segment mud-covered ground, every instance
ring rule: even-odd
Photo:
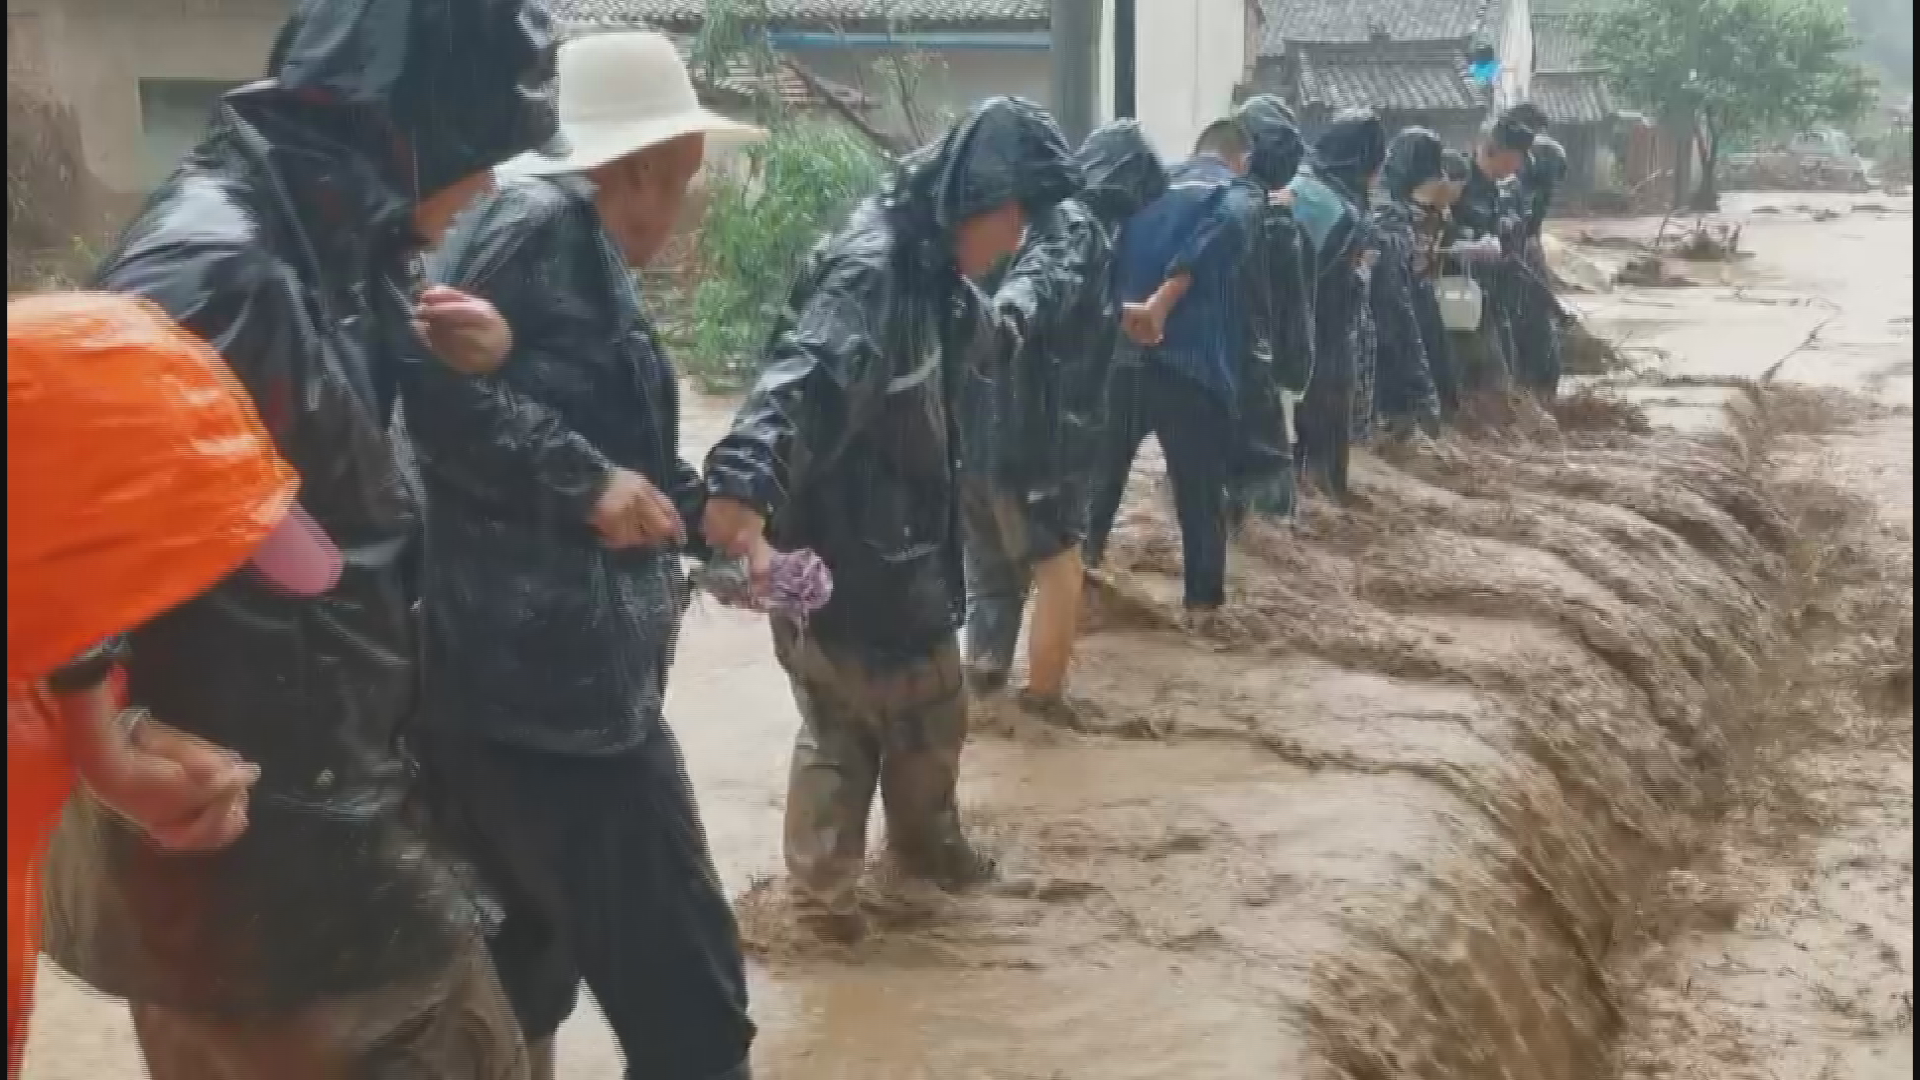
[[[1177,628],[1177,540],[1150,460],[1099,590],[1075,683],[1085,730],[1047,729],[983,702],[964,787],[969,818],[1004,861],[1005,881],[982,895],[951,901],[876,881],[870,899],[883,931],[853,950],[826,949],[790,931],[778,878],[777,823],[794,712],[760,626],[740,613],[695,609],[675,676],[673,713],[755,956],[760,1074],[778,1080],[1260,1080],[1281,1077],[1567,1080],[1625,1076],[1843,1078],[1911,1075],[1911,543],[1911,224],[1906,203],[1821,222],[1800,211],[1753,215],[1743,238],[1754,259],[1700,272],[1699,288],[1581,296],[1600,331],[1629,338],[1648,370],[1617,377],[1662,429],[1561,435],[1537,416],[1503,442],[1449,440],[1427,454],[1361,457],[1356,509],[1310,505],[1290,532],[1257,526],[1237,545],[1228,612],[1198,637]],[[123,1009],[48,976],[27,1075],[34,1080],[110,1080],[137,1075]],[[563,1077],[611,1080],[620,1072],[602,1023],[583,1013],[563,1032]],[[724,414],[698,405],[689,439],[710,438]],[[1781,388],[1738,388],[1776,366]]]

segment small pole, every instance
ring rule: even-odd
[[[1116,118],[1137,118],[1136,87],[1136,65],[1137,57],[1135,0],[1112,0],[1114,15],[1113,40],[1113,81],[1114,103],[1113,113]]]

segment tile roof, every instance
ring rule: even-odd
[[[1285,51],[1283,43],[1367,43],[1379,32],[1396,41],[1455,41],[1472,36],[1480,26],[1489,0],[1263,0],[1262,56],[1275,56]]]
[[[1555,124],[1585,124],[1605,122],[1618,113],[1604,75],[1590,72],[1536,74],[1531,81],[1530,97]]]
[[[1532,18],[1532,27],[1534,51],[1534,70],[1541,73],[1580,72],[1598,70],[1587,55],[1587,45],[1572,18],[1564,14],[1536,14]]]
[[[759,72],[747,57],[736,57],[711,85],[711,89],[749,101],[771,89],[787,107],[798,110],[827,109],[830,103],[809,85],[809,79],[846,106],[861,110],[871,109],[876,104],[872,97],[856,89],[828,80],[809,70],[802,76],[799,62],[788,56],[778,55],[771,70]],[[679,34],[673,38],[683,60],[690,62],[693,38]],[[696,82],[702,81],[697,73]]]
[[[1299,95],[1302,101],[1335,110],[1368,107],[1385,111],[1473,111],[1485,108],[1483,92],[1467,78],[1460,56],[1326,57],[1311,51],[1302,51],[1299,72]]]
[[[1043,30],[1050,22],[1050,0],[762,0],[773,22],[790,26],[818,26],[855,23],[958,27],[985,24]],[[552,0],[553,13],[562,24],[602,27],[648,25],[681,28],[697,25],[705,15],[706,0]]]

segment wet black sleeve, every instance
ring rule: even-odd
[[[789,493],[837,459],[871,419],[885,398],[890,372],[882,338],[890,306],[888,274],[882,267],[855,259],[838,259],[802,280],[792,304],[793,315],[776,330],[766,366],[738,410],[730,430],[708,453],[706,476],[707,494],[742,502],[770,519],[779,513]]]
[[[237,242],[176,241],[134,248],[101,269],[94,282],[101,290],[138,296],[151,301],[177,323],[214,347],[250,394],[268,431],[285,446],[296,411],[295,393],[304,376],[299,365],[314,351],[305,338],[312,330],[288,298],[299,293],[282,278],[289,271],[255,247]]]
[[[1091,276],[1103,270],[1107,247],[1105,235],[1091,217],[1061,215],[1025,246],[992,300],[994,324],[1032,328],[1021,335],[1033,344],[1007,357],[1017,364],[1047,364],[1051,370],[1018,372],[1017,385],[1048,388],[1052,400],[1029,412],[1021,454],[1034,495],[1045,495],[1085,469],[1090,451],[1087,428],[1097,422],[1098,400],[1091,396],[1100,383],[1080,370],[1103,349],[1111,350],[1110,320],[1090,317],[1087,290],[1096,286]]]
[[[482,218],[471,223],[473,242],[437,276],[447,284],[479,295],[497,306],[515,331],[515,341],[501,370],[488,377],[469,376],[432,360],[411,364],[404,400],[406,421],[422,465],[446,483],[492,505],[514,508],[517,513],[543,519],[586,522],[612,468],[607,458],[536,397],[539,389],[574,360],[544,345],[537,324],[589,301],[567,293],[567,216],[550,208],[531,207],[528,200],[502,196],[481,208]]]
[[[1419,317],[1414,303],[1413,246],[1411,230],[1395,223],[1383,223],[1376,233],[1376,246],[1379,253],[1370,282],[1370,303],[1375,325],[1377,349],[1376,378],[1385,384],[1386,400],[1411,405],[1429,400],[1435,393],[1420,331]]]
[[[1269,343],[1277,386],[1295,393],[1304,393],[1313,369],[1314,351],[1312,275],[1306,238],[1287,207],[1269,207],[1263,223],[1263,235],[1267,252],[1264,271],[1268,284]]]

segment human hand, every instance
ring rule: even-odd
[[[1289,188],[1284,188],[1268,193],[1268,203],[1273,206],[1290,208],[1294,202],[1294,192]]]
[[[149,718],[138,721],[124,739],[98,755],[78,762],[82,776],[99,801],[138,827],[163,848],[184,851],[206,851],[226,847],[246,830],[248,796],[261,771],[232,752]]]
[[[1129,339],[1142,346],[1154,346],[1160,344],[1164,335],[1164,322],[1155,308],[1148,304],[1140,303],[1126,303],[1122,307],[1121,328]]]
[[[608,548],[621,549],[685,543],[685,527],[674,504],[644,476],[626,469],[615,467],[610,471],[606,486],[596,503],[589,520]]]
[[[440,359],[454,369],[469,375],[487,375],[497,371],[504,362],[512,341],[511,331],[504,319],[490,302],[449,287],[436,285],[426,288],[418,297],[413,312],[414,327]]]
[[[755,594],[764,593],[774,550],[765,538],[765,519],[759,513],[737,500],[716,496],[708,499],[705,505],[702,527],[703,535],[712,547],[728,555],[745,559],[749,578]]]

